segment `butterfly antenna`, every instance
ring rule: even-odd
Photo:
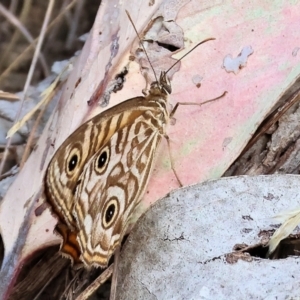
[[[139,42],[143,49],[148,60],[152,70],[153,71],[156,82],[158,82],[158,78],[157,77],[154,69],[152,65],[146,50],[139,35],[137,30],[129,13],[127,10],[125,10],[130,22],[131,22],[132,25],[137,36],[139,40]]]
[[[167,73],[178,63],[185,57],[189,54],[199,46],[204,43],[211,40],[215,40],[215,38],[208,38],[200,42],[185,54],[172,65],[166,72]]]

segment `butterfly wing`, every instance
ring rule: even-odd
[[[82,238],[76,238],[79,231],[82,232],[84,226],[89,225],[83,214],[91,215],[85,207],[89,205],[89,201],[84,192],[78,192],[80,187],[88,188],[90,185],[85,178],[92,178],[91,182],[98,183],[96,179],[98,175],[93,168],[98,153],[102,150],[104,146],[111,147],[114,142],[114,149],[113,156],[111,160],[116,163],[122,158],[122,164],[127,159],[132,166],[136,156],[139,142],[138,134],[130,132],[130,138],[128,129],[130,124],[136,124],[132,128],[141,134],[141,136],[147,135],[152,136],[151,128],[157,132],[163,133],[166,120],[165,100],[163,98],[161,103],[157,99],[151,100],[146,97],[138,97],[126,101],[98,115],[85,123],[69,136],[56,152],[48,167],[45,178],[45,194],[48,201],[59,218],[59,223],[56,229],[63,238],[63,243],[61,247],[61,251],[69,256],[73,257],[75,262],[79,262],[79,256],[81,249],[86,249],[84,245],[87,241]],[[111,177],[109,180],[103,174],[101,188],[110,190],[109,185],[116,185],[116,178]],[[127,152],[127,157],[118,155],[121,150]],[[74,209],[77,197],[81,208]],[[146,171],[143,171],[143,178],[148,179],[149,175]],[[152,141],[152,147],[156,147],[158,140],[158,136],[155,141]],[[133,202],[140,198],[141,190],[139,189],[139,194],[136,195]],[[78,240],[83,240],[82,245],[80,249],[77,243]],[[152,163],[153,159],[149,154],[148,158]],[[147,130],[142,133],[147,122]],[[121,179],[124,181],[129,173]],[[145,182],[139,185],[145,187]],[[105,181],[109,186],[104,186]],[[94,215],[92,221],[96,221]],[[76,213],[77,219],[74,218]],[[99,189],[98,185],[94,185]],[[96,208],[91,209],[96,211]]]
[[[113,134],[110,139],[91,159],[86,165],[79,179],[79,183],[75,199],[74,214],[76,218],[79,230],[77,241],[79,242],[81,253],[81,259],[87,267],[94,265],[104,267],[108,264],[108,261],[124,234],[129,217],[139,201],[140,201],[149,179],[154,160],[154,155],[162,137],[161,131],[162,125],[158,126],[157,119],[157,115],[149,109],[138,117],[130,120],[128,124]],[[124,115],[132,113],[127,111]]]

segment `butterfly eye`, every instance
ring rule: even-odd
[[[116,198],[113,198],[106,204],[104,209],[103,212],[104,212],[103,215],[102,224],[104,229],[106,229],[112,225],[118,216],[119,208],[118,202]]]
[[[69,161],[68,166],[69,171],[73,171],[77,165],[78,161],[78,157],[77,154],[74,154]]]
[[[105,222],[108,223],[112,220],[115,212],[115,206],[114,204],[110,204],[110,205],[107,209],[105,215]]]
[[[105,164],[107,160],[107,152],[105,151],[103,152],[102,152],[98,159],[98,167],[99,169],[103,168],[103,167]]]
[[[98,157],[97,158],[95,166],[97,172],[100,173],[104,173],[104,172],[106,169],[109,159],[110,151],[108,146],[104,148],[103,148],[100,153]]]
[[[75,172],[74,171],[78,166],[80,162],[81,155],[80,154],[80,150],[77,148],[73,148],[70,152],[67,159],[67,174],[71,175]]]

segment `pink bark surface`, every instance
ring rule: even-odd
[[[280,97],[294,82],[299,75],[300,67],[300,56],[296,54],[300,35],[297,29],[300,16],[300,6],[294,2],[266,1],[253,1],[249,3],[238,1],[227,1],[221,2],[205,7],[205,3],[198,5],[197,1],[193,1],[180,10],[178,22],[183,29],[187,41],[197,42],[208,37],[215,37],[216,41],[210,41],[196,49],[187,57],[183,60],[181,70],[176,73],[172,82],[173,92],[170,98],[172,103],[188,101],[193,102],[201,102],[219,96],[224,91],[228,92],[225,97],[215,102],[207,104],[201,107],[191,106],[181,106],[176,113],[176,125],[168,127],[175,167],[184,185],[188,185],[203,181],[220,177],[239,154],[257,127]],[[172,189],[177,188],[178,184],[170,167],[168,153],[165,146],[158,158],[155,170],[148,187],[145,202],[160,198]],[[247,57],[246,64],[236,74],[228,71],[222,67],[224,59],[227,55],[231,55],[234,60],[246,46],[251,46],[253,53]],[[199,74],[203,79],[199,89],[193,84],[192,77]]]
[[[38,213],[36,209],[42,202],[43,177],[48,163],[55,151],[70,133],[84,121],[100,112],[101,108],[96,105],[88,107],[87,102],[102,80],[107,83],[129,63],[130,50],[135,51],[136,37],[125,13],[126,8],[129,12],[139,32],[145,29],[158,8],[167,13],[177,12],[176,22],[181,28],[184,34],[186,50],[190,49],[202,40],[212,37],[217,39],[203,44],[182,60],[180,69],[173,77],[172,84],[173,92],[170,97],[170,102],[174,105],[178,102],[201,102],[219,96],[226,90],[228,94],[221,99],[203,106],[181,106],[175,114],[176,123],[168,128],[174,165],[183,184],[188,185],[220,177],[239,154],[257,127],[286,89],[292,86],[300,72],[300,55],[298,51],[300,36],[299,26],[300,12],[300,4],[296,1],[194,1],[156,1],[151,7],[147,1],[133,1],[127,4],[120,5],[119,1],[110,1],[102,5],[89,38],[64,90],[63,96],[38,145],[8,192],[0,208],[0,227],[5,246],[5,259],[3,265],[5,282],[9,281],[21,261],[35,250],[60,241],[52,232],[56,222],[47,208]],[[154,170],[142,203],[143,209],[179,186],[170,165],[170,159],[165,140],[158,152]],[[136,63],[130,62],[128,75],[123,89],[112,96],[108,108],[124,100],[141,95],[146,83]],[[228,72],[234,62],[223,64],[225,58],[230,56],[235,60],[247,47],[251,47],[253,51],[252,55],[240,57],[243,66],[235,72]],[[118,35],[119,49],[115,57],[111,57],[112,36]],[[182,51],[174,56],[179,59],[186,51]],[[201,87],[197,88],[196,83],[202,76]],[[81,84],[73,89],[80,76]],[[104,73],[110,61],[113,66]],[[54,148],[49,145],[54,141]]]

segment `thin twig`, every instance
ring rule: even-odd
[[[40,51],[42,44],[44,40],[47,27],[47,26],[49,22],[52,10],[53,9],[55,0],[50,0],[47,9],[41,31],[35,51],[30,68],[28,74],[24,87],[23,92],[20,103],[22,103],[21,104],[17,112],[15,122],[17,122],[20,118],[24,101],[26,99],[28,88],[30,84],[36,64]],[[11,143],[11,138],[8,138],[7,143],[7,147],[4,152],[4,156],[2,162],[1,160],[0,169],[0,174],[2,174],[5,161],[6,157],[8,153],[8,149]]]
[[[28,137],[26,145],[22,159],[20,163],[20,170],[22,169],[30,153],[30,148],[33,143],[33,139],[35,135],[35,133],[43,115],[44,115],[47,105],[45,105],[41,111],[40,111],[36,120],[31,130],[29,137]]]
[[[117,283],[118,273],[118,268],[120,257],[120,246],[115,250],[114,257],[114,267],[112,276],[112,280],[110,294],[110,300],[115,300],[116,298]]]
[[[18,29],[29,43],[33,43],[34,39],[30,33],[22,23],[8,10],[0,3],[0,13],[13,25]],[[45,59],[44,55],[41,53],[39,53],[39,57],[43,70],[45,77],[46,75],[47,77],[50,72]],[[5,59],[6,55],[10,51],[10,47],[7,49],[5,54],[3,54],[1,60],[0,65],[2,65],[2,63]]]
[[[20,56],[16,58],[12,64],[5,70],[1,73],[0,78],[0,82],[17,66],[28,53],[30,51],[34,48],[39,38],[38,36],[25,50],[24,50]],[[73,0],[65,9],[61,11],[57,17],[52,21],[47,29],[47,33],[55,26],[68,10],[69,10],[76,4],[77,0]]]
[[[69,31],[66,43],[66,49],[71,49],[72,45],[72,43],[74,43],[75,38],[77,29],[79,24],[79,20],[82,13],[83,8],[85,1],[86,0],[78,0],[76,5],[74,14],[72,20],[71,26]]]
[[[101,275],[80,294],[76,299],[77,300],[85,300],[89,298],[100,286],[110,278],[113,272],[114,266],[114,264],[111,264]]]

